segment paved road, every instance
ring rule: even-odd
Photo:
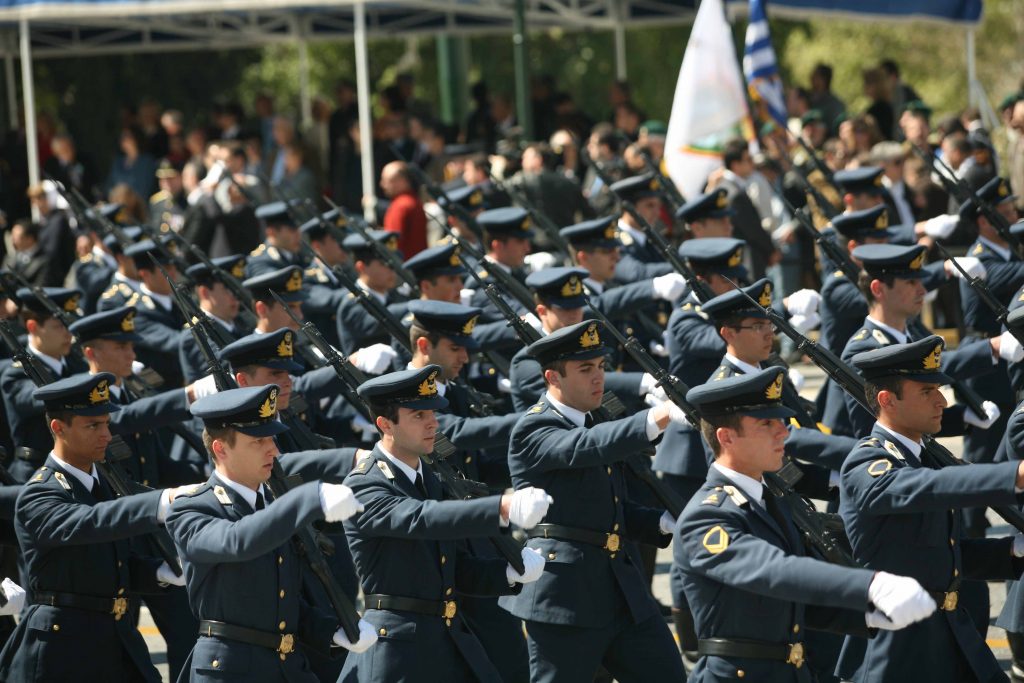
[[[148,611],[143,609],[140,629],[145,637],[154,661],[166,681],[168,677],[164,642],[149,616]],[[653,586],[656,597],[665,605],[671,602],[668,575],[671,561],[671,549],[659,550],[657,570]],[[1004,630],[991,625],[986,639],[1006,671],[1010,670],[1010,657]],[[801,394],[813,399],[822,383],[823,375],[815,366],[799,365],[799,369],[806,376],[807,382]],[[1005,588],[1002,582],[990,583],[991,619],[990,623],[994,621],[1002,608],[1005,598]],[[1009,535],[1010,527],[990,513],[990,521],[993,526],[989,531],[990,536]],[[962,451],[961,439],[956,437],[941,440],[943,444],[959,457]]]

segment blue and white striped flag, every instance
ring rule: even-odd
[[[787,113],[783,86],[779,75],[776,57],[771,41],[769,26],[765,10],[765,0],[750,0],[749,21],[746,33],[743,69],[747,82],[749,95],[757,110],[758,118],[763,122],[770,118],[785,128],[787,121]]]

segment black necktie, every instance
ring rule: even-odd
[[[258,511],[264,509],[265,505],[264,498],[261,491],[257,491],[256,502],[255,500],[254,510]]]
[[[593,427],[595,423],[592,415],[589,412],[585,414],[584,425],[585,428],[589,428]]]
[[[780,508],[778,498],[770,492],[767,486],[762,485],[762,495],[766,510],[784,533],[786,534],[788,523]]]
[[[60,376],[62,378],[67,378],[73,376],[66,362],[62,362]]]
[[[90,490],[92,495],[97,502],[100,502],[108,500],[104,490],[98,479],[94,477],[92,480],[92,485]]]
[[[423,497],[425,499],[429,498],[422,475],[417,471],[415,482],[416,487]]]

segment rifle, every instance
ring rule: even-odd
[[[644,163],[645,169],[659,179],[659,194],[664,202],[669,206],[673,215],[686,203],[672,179],[666,177],[659,167],[654,162],[649,151],[646,148],[640,147],[639,154]]]
[[[488,176],[492,184],[498,189],[508,194],[515,204],[526,211],[533,223],[539,227],[551,243],[563,257],[569,258],[572,252],[568,241],[560,234],[559,229],[548,216],[540,211],[529,199],[524,191],[514,183],[506,183],[496,177],[488,165]]]
[[[1010,230],[1010,222],[993,207],[991,203],[981,198],[966,182],[961,179],[954,180],[955,172],[932,152],[924,150],[915,145],[911,145],[913,151],[933,168],[947,192],[962,204],[969,201],[979,208],[989,222],[996,230],[1004,241],[1008,243],[1017,254],[1021,254],[1022,246],[1020,241]]]
[[[359,637],[359,615],[333,576],[321,546],[331,544],[309,524],[296,529],[294,538],[298,552],[304,558],[324,589],[342,628],[350,642],[356,642]],[[186,325],[195,339],[209,371],[214,376],[217,389],[221,391],[237,388],[236,383],[215,355],[204,323],[213,323],[201,309],[196,308],[198,315],[191,317]],[[279,461],[275,457],[270,478],[267,484],[276,499],[284,495],[290,490],[301,484],[301,477],[285,475]],[[172,285],[176,302],[187,297]]]
[[[310,342],[324,357],[342,382],[346,399],[368,422],[373,423],[373,417],[368,406],[358,394],[357,389],[367,378],[334,348],[311,322],[298,320],[277,294],[272,294],[282,304],[291,318]],[[455,500],[475,499],[489,495],[489,490],[485,484],[467,479],[451,465],[449,459],[456,449],[444,434],[436,432],[433,453],[421,457],[438,477],[448,497]],[[488,537],[499,552],[518,573],[524,570],[520,547],[510,536],[499,535]]]
[[[107,448],[112,456],[94,464],[119,498],[121,497],[154,490],[149,487],[127,480],[114,461],[130,455],[130,450],[126,454],[127,447],[119,436],[115,434]],[[16,335],[7,320],[0,320],[0,337],[11,351],[13,360],[19,363],[26,374],[36,387],[42,387],[54,381],[50,372],[24,347],[18,341]],[[181,576],[182,570],[177,555],[166,534],[151,532],[150,536],[161,557],[165,561],[176,576]]]
[[[1005,326],[1010,333],[1024,345],[1024,329],[1017,325],[1008,325],[1009,310],[995,296],[980,277],[971,277],[967,272],[945,248],[937,240],[934,245],[942,254],[944,259],[951,261],[953,265],[961,274],[964,280],[976,293],[982,302],[996,315],[996,319],[999,324]]]
[[[808,545],[832,563],[850,567],[857,565],[832,530],[837,524],[832,516],[824,516],[816,510],[813,504],[792,490],[791,485],[802,476],[792,462],[788,462],[777,472],[765,472],[763,478],[771,493],[779,499],[779,503],[789,509],[794,522]],[[693,426],[700,425],[699,410],[685,399],[688,388],[683,382],[660,366],[633,336],[627,337],[616,329],[605,316],[591,307],[605,327],[625,349],[644,371],[654,376],[668,398],[682,410]]]
[[[10,274],[18,284],[30,290],[35,297],[43,306],[51,316],[61,322],[69,331],[73,321],[71,316],[53,301],[45,292],[41,286],[31,284],[23,275],[11,269]],[[73,340],[72,349],[72,354],[80,360],[84,359],[81,349],[78,344],[77,340]]]
[[[806,207],[797,210],[781,191],[772,184],[772,192],[782,203],[802,228],[815,242],[824,256],[836,265],[851,282],[856,284],[858,280],[860,269],[837,243],[834,238],[827,236],[816,228],[806,211]],[[838,214],[830,214],[830,219]],[[808,182],[807,186],[813,190]]]
[[[795,343],[796,347],[865,409],[872,413],[866,401],[865,381],[859,373],[826,348],[819,345],[801,334],[780,315],[769,307],[764,307],[765,313],[775,326]],[[923,435],[923,453],[935,468],[942,468],[950,466],[967,466],[971,463],[960,460],[930,435]],[[988,506],[999,516],[1020,531],[1024,531],[1024,514],[1020,509],[1009,506]],[[751,297],[743,291],[744,296],[754,305],[761,306]]]

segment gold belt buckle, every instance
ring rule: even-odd
[[[447,626],[451,626],[451,621],[455,616],[457,612],[457,603],[454,601],[444,601],[444,610],[443,617],[445,620]]]
[[[941,608],[944,611],[955,611],[958,604],[958,590],[944,593],[944,599]]]
[[[113,604],[111,612],[115,617],[115,620],[119,620],[128,612],[128,602],[127,598],[121,597],[113,598]]]
[[[620,536],[616,533],[608,533],[604,549],[612,553],[618,552],[620,548]]]
[[[294,649],[294,636],[291,634],[285,634],[281,636],[280,644],[276,650],[283,656],[292,653]]]
[[[789,645],[789,652],[786,663],[793,665],[796,668],[801,668],[804,662],[804,647],[802,643],[798,642],[799,643],[793,643]]]

